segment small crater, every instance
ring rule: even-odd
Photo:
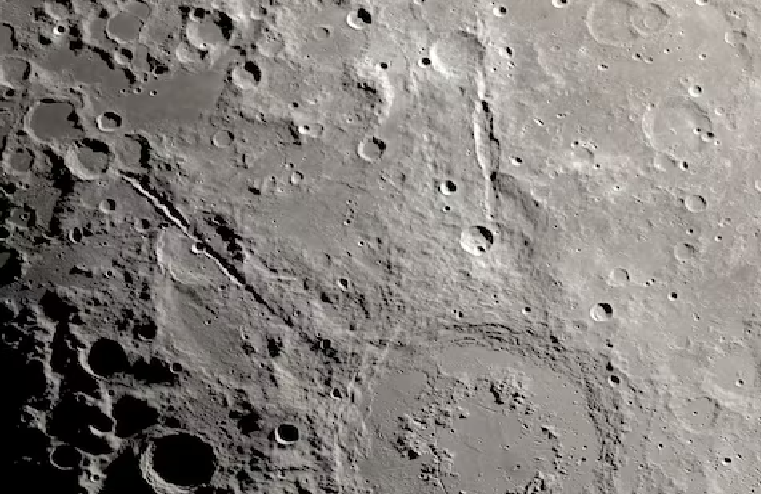
[[[386,149],[386,145],[384,141],[377,137],[373,136],[362,140],[359,145],[357,151],[358,156],[364,160],[370,162],[376,161],[381,159]]]
[[[293,171],[289,177],[289,181],[292,185],[297,186],[301,184],[304,178],[304,174],[298,171]]]
[[[108,36],[119,43],[128,43],[137,39],[144,22],[137,16],[129,12],[121,11],[108,20],[106,27],[106,32]]]
[[[690,195],[685,198],[684,203],[687,210],[691,212],[701,212],[706,210],[707,206],[707,201],[703,196],[699,195]]]
[[[41,141],[48,142],[76,137],[80,134],[80,129],[79,118],[73,104],[68,102],[48,99],[43,99],[37,106],[32,109],[31,119],[29,119],[30,127],[30,131]]]
[[[212,12],[206,11],[203,17],[192,17],[192,22],[186,24],[185,31],[185,37],[192,46],[201,51],[207,51],[219,48],[227,45],[232,36],[234,29],[234,25],[232,19],[223,12],[216,10]]]
[[[82,241],[84,236],[81,229],[80,228],[75,226],[76,227],[71,228],[68,233],[68,239],[73,243],[78,243]]]
[[[17,99],[21,95],[13,87],[7,86],[0,84],[0,98],[4,101],[13,101]]]
[[[5,160],[6,164],[10,171],[18,173],[26,173],[31,171],[34,165],[35,159],[35,155],[32,149],[18,147],[14,148],[12,147],[6,150]]]
[[[31,70],[30,63],[25,59],[13,57],[9,57],[0,61],[0,76],[3,82],[13,85],[20,84],[28,80]]]
[[[76,143],[76,147],[71,151],[67,157],[67,164],[72,172],[78,177],[84,180],[91,180],[108,170],[112,156],[110,148],[105,142],[95,139],[85,138]]]
[[[107,132],[113,132],[117,130],[122,127],[123,122],[122,118],[118,113],[111,111],[106,111],[97,117],[96,122],[97,126],[100,131]]]
[[[103,377],[110,377],[118,373],[126,372],[129,368],[129,363],[126,352],[120,343],[114,340],[106,338],[101,338],[94,342],[89,351],[87,362],[91,370],[97,375]]]
[[[116,201],[110,198],[100,201],[99,205],[99,209],[102,213],[109,214],[116,210]]]
[[[211,480],[216,469],[217,460],[213,447],[199,437],[186,433],[178,433],[156,439],[152,446],[150,457],[151,465],[156,474],[166,482],[182,487],[191,487],[207,483]]]
[[[51,452],[50,459],[52,465],[61,470],[71,470],[79,466],[82,459],[82,454],[73,446],[66,444],[62,444],[55,447]]]
[[[354,11],[347,14],[346,19],[346,23],[353,29],[358,30],[362,30],[366,27],[372,23],[372,14],[366,7],[360,7]]]
[[[249,89],[256,88],[261,82],[263,77],[263,73],[259,64],[252,60],[248,60],[242,64],[235,67],[232,72],[231,77],[232,82],[240,89]]]
[[[330,38],[332,35],[331,26],[319,26],[313,30],[313,38],[318,41],[324,41]]]
[[[618,286],[623,286],[627,284],[630,280],[630,276],[627,270],[623,268],[614,268],[609,274],[608,280],[611,285]]]
[[[299,428],[295,425],[286,423],[278,425],[273,432],[274,439],[279,444],[285,446],[293,444],[299,440],[300,433]]]
[[[437,40],[431,48],[431,59],[434,69],[447,76],[463,79],[473,78],[482,70],[486,51],[484,46],[474,34],[463,31],[456,31]]]
[[[0,248],[0,285],[6,285],[18,280],[23,275],[23,259],[20,253],[14,249]]]
[[[698,97],[703,93],[703,89],[702,86],[698,85],[691,85],[688,89],[688,94],[692,97]]]
[[[243,67],[246,73],[257,83],[261,81],[261,77],[262,75],[261,70],[259,66],[256,62],[249,60],[244,63]]]
[[[174,384],[177,380],[177,375],[173,372],[169,363],[158,357],[154,356],[147,359],[143,357],[138,358],[132,368],[132,375],[139,380],[149,384]]]
[[[284,346],[282,340],[279,338],[274,338],[270,337],[272,338],[268,338],[267,343],[268,354],[274,358],[279,356],[282,354]]]
[[[145,218],[140,218],[135,220],[134,225],[135,230],[139,233],[147,233],[151,228],[151,223],[149,219]]]
[[[457,191],[457,187],[455,183],[450,180],[446,180],[440,184],[439,189],[442,194],[448,196],[453,194]]]
[[[132,51],[126,48],[122,48],[114,53],[114,62],[120,65],[128,65],[134,59],[134,55]]]
[[[223,149],[229,148],[232,144],[235,138],[234,134],[227,130],[217,130],[213,135],[211,140],[213,145],[218,148]]]
[[[652,36],[661,32],[666,28],[670,21],[670,16],[663,7],[654,3],[651,3],[638,6],[631,11],[629,18],[630,24],[639,35],[643,37],[647,37]]]
[[[368,25],[372,23],[372,16],[370,12],[366,9],[364,7],[360,7],[357,11],[357,18],[363,23]]]
[[[6,221],[14,226],[18,230],[25,230],[35,226],[37,222],[37,215],[35,209],[27,205],[20,206],[11,208],[10,213]]]
[[[626,46],[635,40],[638,34],[631,23],[632,14],[639,8],[635,3],[629,0],[598,0],[589,7],[585,20],[587,28],[592,37],[600,44],[614,46]]]
[[[148,19],[152,11],[151,7],[143,0],[138,0],[136,1],[130,2],[125,6],[124,10],[144,21]]]
[[[713,134],[713,124],[706,111],[693,100],[686,97],[671,97],[661,102],[656,108],[645,113],[643,117],[643,130],[653,149],[665,153],[678,160],[689,160],[700,157],[708,142],[705,137]]]
[[[259,412],[255,410],[249,410],[238,415],[240,417],[237,423],[238,427],[242,433],[247,435],[261,430],[261,426],[262,418]]]
[[[685,263],[693,259],[697,256],[698,252],[697,247],[691,244],[687,243],[679,243],[674,248],[674,255],[675,259],[683,263]]]
[[[297,125],[297,130],[300,135],[305,135],[314,138],[318,138],[322,136],[324,131],[324,127],[320,124],[316,123],[309,124]]]
[[[140,340],[147,341],[152,341],[157,337],[158,333],[158,327],[155,322],[151,321],[147,322],[143,322],[136,324],[133,330],[134,337]]]
[[[501,6],[495,6],[493,9],[493,14],[497,17],[503,17],[507,15],[507,9],[505,6],[499,5]]]
[[[190,20],[195,22],[199,22],[203,21],[210,12],[204,8],[198,7],[191,11],[189,16]]]
[[[17,42],[15,30],[10,24],[4,23],[0,25],[0,53],[9,53],[13,51],[17,46]]]
[[[466,252],[474,256],[481,256],[488,252],[492,247],[494,243],[494,235],[490,229],[484,226],[473,226],[462,230],[460,237],[460,244],[462,249]]]
[[[705,396],[697,396],[699,397],[686,398],[678,400],[674,400],[670,407],[681,424],[689,431],[703,434],[710,431],[715,427],[721,408],[719,404],[715,399]]]
[[[594,321],[599,322],[605,322],[611,320],[613,316],[613,309],[610,304],[605,302],[601,302],[593,306],[590,310],[590,316]]]
[[[158,411],[145,400],[131,395],[125,395],[116,402],[113,408],[113,416],[116,422],[115,432],[118,437],[126,437],[131,436],[152,426],[158,423],[159,415]]]

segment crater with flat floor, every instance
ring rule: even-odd
[[[371,400],[365,421],[369,446],[360,470],[376,493],[469,492],[492,494],[532,492],[535,486],[544,485],[553,492],[605,493],[615,476],[615,448],[621,432],[615,425],[613,406],[620,398],[611,386],[602,360],[590,355],[550,351],[543,356],[540,342],[519,341],[528,335],[495,326],[463,328],[463,335],[394,353],[389,356],[386,374],[368,386]]]

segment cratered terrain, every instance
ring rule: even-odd
[[[278,0],[5,0],[0,3],[0,378],[0,469],[4,492],[96,494],[754,494],[761,489],[761,6],[750,0]]]

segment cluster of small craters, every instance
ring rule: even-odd
[[[79,309],[75,300],[81,300],[73,290],[45,290],[37,304],[6,299],[2,319],[2,363],[4,372],[21,376],[3,404],[4,432],[8,442],[2,460],[12,478],[25,482],[32,490],[43,491],[49,489],[74,493],[95,491],[104,481],[104,468],[119,450],[121,443],[156,426],[164,419],[157,408],[158,403],[149,390],[151,386],[174,386],[179,382],[178,369],[156,355],[151,356],[138,346],[131,354],[118,340],[101,338],[91,342],[84,325],[89,316]],[[147,322],[134,324],[134,330],[147,338],[155,335]]]
[[[250,476],[265,475],[272,469],[267,459],[271,450],[297,447],[305,435],[302,426],[251,404],[249,392],[211,385],[193,368],[156,343],[166,336],[155,322],[155,314],[137,312],[135,305],[120,299],[112,300],[95,290],[61,288],[43,290],[36,304],[28,300],[32,297],[4,299],[2,306],[2,338],[0,342],[1,368],[10,375],[24,376],[9,383],[2,409],[3,430],[7,446],[0,461],[9,466],[9,480],[22,482],[38,493],[50,490],[67,493],[167,492],[176,489],[198,489],[197,492],[230,492],[225,474],[237,471],[243,484]],[[241,457],[230,453],[235,448],[254,458],[251,464],[240,464]],[[89,329],[99,316],[102,325],[115,328],[110,332]],[[216,416],[217,426],[207,421]]]
[[[0,31],[0,121],[2,140],[0,283],[0,368],[11,377],[0,410],[4,446],[0,460],[8,485],[25,485],[31,492],[89,493],[236,492],[232,486],[279,481],[270,451],[297,449],[304,443],[305,428],[292,413],[267,413],[245,389],[229,400],[230,387],[211,380],[178,350],[156,305],[157,247],[163,229],[184,230],[201,257],[212,259],[214,268],[236,280],[233,264],[244,259],[243,239],[232,230],[224,215],[209,214],[193,233],[161,180],[147,178],[148,173],[174,172],[175,161],[159,154],[149,125],[167,106],[150,116],[150,106],[167,104],[163,83],[176,75],[179,62],[201,67],[230,36],[230,18],[219,10],[153,4],[137,1],[98,5],[85,2],[26,2],[23,6],[5,3],[0,8],[5,23]],[[220,151],[234,147],[238,137],[225,127],[209,133],[205,141]],[[256,83],[262,76],[254,61],[243,63],[245,76]],[[161,32],[172,25],[174,14],[185,27],[184,33]],[[175,53],[166,50],[180,33],[184,40]]]

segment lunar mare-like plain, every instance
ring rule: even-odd
[[[92,494],[752,494],[761,491],[761,118],[761,7],[751,0],[294,0],[5,0],[0,2],[0,130],[2,158],[0,246],[0,368],[4,382],[0,403],[0,467],[7,492]]]

